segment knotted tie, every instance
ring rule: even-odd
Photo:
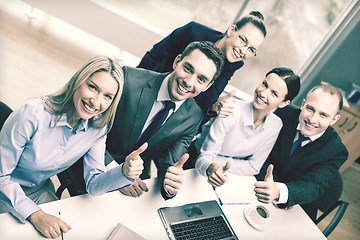
[[[134,148],[135,149],[139,148],[142,144],[146,142],[156,131],[158,131],[164,122],[168,115],[170,110],[171,109],[175,108],[175,106],[174,102],[170,101],[163,101],[164,105],[164,108],[156,114],[156,115],[153,120],[145,130],[135,145]]]
[[[309,138],[304,136],[299,130],[298,132],[298,138],[293,144],[291,149],[290,154],[291,155],[299,148],[301,147],[301,143],[307,140],[309,140]]]

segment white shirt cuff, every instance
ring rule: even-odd
[[[287,202],[288,200],[288,188],[287,188],[286,184],[280,182],[276,182],[276,185],[277,183],[279,188],[280,194],[279,192],[279,197],[278,201],[274,201],[274,203],[278,204],[282,204]]]

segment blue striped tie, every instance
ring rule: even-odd
[[[291,155],[299,148],[301,147],[301,143],[307,140],[309,140],[309,138],[304,136],[299,130],[298,132],[298,138],[293,144],[291,149],[290,154]]]
[[[170,101],[163,101],[164,105],[164,108],[156,114],[156,115],[153,120],[145,130],[137,142],[134,147],[134,150],[137,149],[144,143],[157,131],[158,131],[164,122],[168,115],[170,110],[171,109],[175,108],[175,106],[174,102]]]

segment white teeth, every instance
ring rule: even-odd
[[[315,128],[315,126],[311,125],[307,122],[305,122],[306,126],[309,128]]]
[[[96,111],[96,109],[90,107],[88,104],[84,103],[85,109],[90,112],[92,112],[92,113]]]
[[[262,98],[258,97],[257,98],[259,103],[262,103],[267,104]]]
[[[236,57],[239,58],[241,57],[239,53],[236,49],[233,49],[233,51]]]
[[[190,92],[188,90],[179,84],[178,83],[179,89],[183,92]]]

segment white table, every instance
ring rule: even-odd
[[[48,213],[57,216],[60,210],[63,220],[73,227],[68,233],[64,234],[64,239],[106,239],[114,227],[120,222],[147,239],[159,240],[168,238],[157,211],[159,207],[182,205],[187,203],[217,199],[212,187],[207,183],[206,178],[199,175],[193,170],[186,170],[184,182],[180,192],[175,198],[166,201],[161,198],[159,185],[155,179],[150,179],[145,181],[150,190],[138,198],[127,197],[116,191],[95,197],[88,195],[84,195],[65,199],[41,205],[42,209]],[[287,210],[278,209],[271,205],[266,205],[270,213],[271,221],[269,227],[264,231],[258,231],[248,224],[244,217],[243,210],[248,205],[224,205],[222,208],[239,239],[326,239],[321,232],[301,208],[297,205]],[[10,213],[0,214],[0,239],[4,240],[11,239],[45,239],[29,224],[20,224]],[[228,183],[234,185],[233,189],[249,193],[253,190],[254,177],[237,177]],[[249,198],[253,202],[257,202],[253,195]]]

